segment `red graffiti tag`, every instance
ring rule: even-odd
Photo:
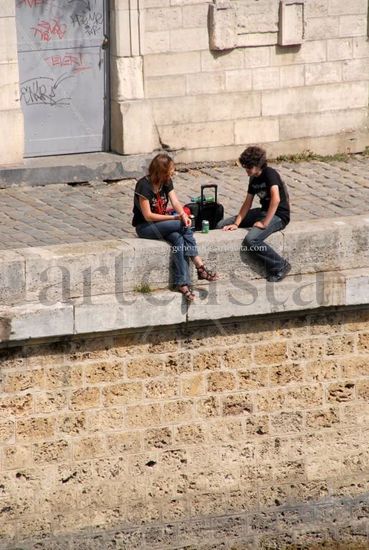
[[[36,27],[31,27],[34,32],[34,37],[39,37],[41,41],[49,42],[53,38],[55,37],[59,39],[63,38],[65,34],[67,29],[67,25],[62,23],[62,25],[58,19],[53,19],[50,21],[42,21],[44,20],[39,21]]]
[[[72,66],[73,73],[78,73],[86,70],[91,69],[91,66],[84,65],[82,57],[82,54],[67,54],[63,55],[54,55],[46,58],[45,60],[49,66],[54,67],[61,67]]]
[[[47,0],[19,0],[18,4],[16,5],[21,6],[25,5],[26,7],[33,8],[39,6],[44,5],[49,1]]]

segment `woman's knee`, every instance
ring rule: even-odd
[[[142,228],[136,228],[136,233],[138,237],[138,238],[149,239],[157,239],[158,237],[152,230],[152,229],[148,227],[144,227]]]
[[[193,232],[190,228],[186,227],[182,234],[184,239],[186,242],[195,244],[195,237]]]
[[[172,232],[167,238],[170,243],[178,248],[183,247],[184,243],[184,239],[182,234],[177,232]]]
[[[190,227],[182,225],[181,233],[186,240],[194,240],[194,235],[192,230]]]

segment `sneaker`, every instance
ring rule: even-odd
[[[278,282],[285,278],[290,271],[291,269],[291,265],[286,261],[283,268],[277,272],[271,274],[267,276],[267,281],[270,282]]]

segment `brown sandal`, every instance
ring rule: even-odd
[[[177,288],[178,292],[179,292],[183,295],[187,302],[191,303],[192,302],[195,300],[195,294],[194,294],[189,286],[190,285],[185,284],[183,285],[179,285]]]
[[[212,282],[218,279],[218,276],[216,272],[213,272],[209,270],[204,266],[206,265],[201,265],[201,266],[197,268],[197,273],[199,281],[200,280],[206,280]]]

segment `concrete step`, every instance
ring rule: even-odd
[[[22,164],[4,166],[0,167],[0,188],[7,188],[15,185],[42,186],[52,184],[89,182],[94,181],[113,181],[141,177],[145,172],[151,156],[141,155],[122,156],[114,153],[106,152],[93,153],[64,155],[32,158],[25,159]]]

